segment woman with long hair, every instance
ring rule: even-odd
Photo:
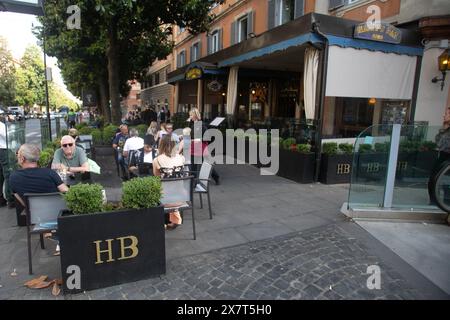
[[[149,136],[153,136],[155,143],[156,141],[156,146],[158,142],[158,123],[156,121],[152,121],[150,124],[149,128],[147,130],[146,135]]]
[[[158,151],[159,155],[153,161],[153,173],[155,176],[159,176],[163,179],[172,178],[179,178],[184,176],[185,172],[184,170],[185,158],[177,152],[176,148],[176,142],[172,138],[170,134],[166,134],[161,138]],[[174,229],[182,224],[182,219],[179,211],[175,211],[169,214],[168,222],[166,225],[166,229]],[[172,206],[178,206],[176,203]]]

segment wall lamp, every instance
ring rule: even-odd
[[[450,70],[449,61],[449,49],[446,49],[438,58],[438,65],[439,69],[442,73],[442,78],[440,78],[436,77],[432,79],[432,82],[435,83],[441,82],[441,91],[443,91],[445,85],[446,75],[447,71]]]
[[[249,34],[250,39],[251,38],[255,38],[256,36],[256,34],[252,32],[250,33]]]

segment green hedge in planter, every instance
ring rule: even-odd
[[[99,129],[93,129],[91,132],[91,134],[93,138],[93,143],[97,145],[102,144],[103,140],[103,134],[101,130]]]
[[[347,154],[348,155],[353,154],[353,145],[348,143],[341,143],[343,144],[339,144],[339,149],[343,154]]]
[[[372,145],[370,144],[361,144],[359,147],[358,153],[359,152],[360,154],[364,154],[371,153],[373,150]]]
[[[124,208],[135,209],[139,209],[155,207],[159,206],[162,193],[161,181],[159,177],[147,177],[143,178],[136,178],[124,183],[123,184],[123,192],[122,201]]]
[[[86,214],[97,213],[103,211],[103,196],[102,192],[103,188],[100,184],[76,184],[78,185],[71,186],[68,192],[64,196],[68,208],[75,214]]]
[[[87,127],[82,127],[79,131],[79,135],[91,135],[91,134],[94,129],[86,126]]]
[[[40,157],[38,161],[38,166],[42,168],[46,168],[49,165],[53,158],[53,156],[50,152],[42,151],[40,155]],[[46,150],[48,150],[47,148]]]
[[[437,146],[437,144],[435,142],[431,141],[426,141],[422,142],[419,148],[419,151],[423,152],[426,151],[432,151],[436,150]]]
[[[302,154],[307,154],[311,153],[311,150],[312,146],[308,144],[298,144],[297,147],[297,152],[301,153]]]
[[[332,143],[324,143],[322,146],[322,153],[326,154],[327,155],[336,155],[338,152],[338,144],[334,142],[330,142]]]
[[[118,127],[114,125],[109,125],[103,128],[103,143],[108,145],[113,143],[112,142],[113,138],[114,138]]]
[[[388,142],[384,142],[386,143],[376,143],[374,147],[376,153],[388,153],[390,150],[390,143]]]
[[[291,150],[293,145],[296,145],[297,143],[295,138],[288,138],[284,140],[283,139],[282,145],[283,149],[287,150]]]

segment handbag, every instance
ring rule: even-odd
[[[198,141],[192,140],[191,143],[191,155],[195,157],[199,157],[206,156],[208,153],[208,145],[206,142],[202,141]]]

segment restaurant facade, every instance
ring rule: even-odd
[[[415,32],[385,24],[378,26],[376,30],[369,30],[366,24],[325,15],[310,13],[254,37],[250,36],[247,40],[207,56],[169,73],[167,82],[175,86],[177,112],[184,112],[193,107],[198,107],[206,120],[219,116],[225,116],[232,119],[233,126],[239,128],[265,128],[280,129],[282,138],[293,137],[298,143],[307,142],[319,146],[322,140],[355,138],[360,132],[372,125],[397,122],[408,123],[413,119],[418,83],[418,72],[423,49]]]

